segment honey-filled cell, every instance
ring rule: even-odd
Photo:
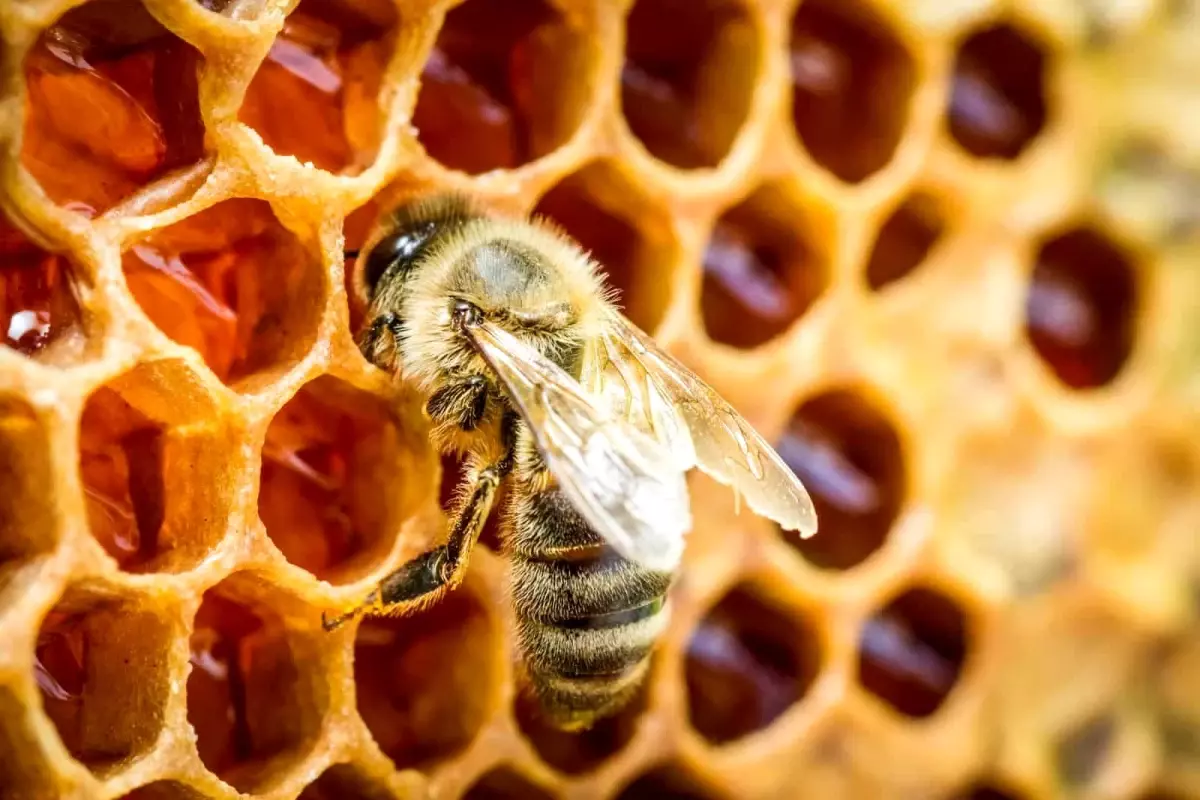
[[[0,344],[25,356],[49,363],[66,363],[77,358],[84,352],[87,342],[87,319],[81,308],[78,296],[81,287],[70,260],[64,255],[47,252],[6,219],[0,215],[0,325],[3,335]]]
[[[267,431],[262,453],[258,510],[269,537],[291,563],[334,583],[358,579],[388,552],[406,515],[411,513],[434,483],[428,474],[433,458],[428,452],[412,452],[416,438],[404,436],[392,412],[381,401],[331,376],[323,376],[304,386],[274,417]]]
[[[880,226],[868,258],[865,272],[868,286],[877,291],[904,278],[917,269],[935,247],[946,228],[943,209],[938,199],[927,192],[917,191],[904,198]]]
[[[804,540],[792,532],[785,532],[785,540],[799,551],[807,561],[823,569],[847,570],[863,562],[883,545],[905,498],[907,477],[903,448],[894,424],[873,403],[850,389],[833,389],[808,399],[796,410],[776,446],[781,457],[803,482],[813,500],[820,526],[820,534]]]
[[[328,689],[311,667],[315,659],[308,642],[303,643],[261,591],[248,592],[249,577],[236,574],[206,592],[195,616],[190,641],[190,672],[186,684],[188,721],[195,733],[197,751],[205,767],[239,791],[253,793],[271,781],[284,766],[304,757],[307,747],[315,741],[327,703]]]
[[[746,120],[758,72],[760,43],[758,32],[741,0],[637,0],[625,21],[625,60],[621,74],[621,109],[631,132],[653,156],[675,167],[690,169],[716,166],[725,157]]]
[[[146,753],[162,731],[171,682],[168,672],[167,655],[173,635],[169,622],[135,600],[93,599],[68,593],[43,620],[38,631],[33,659],[34,677],[41,696],[42,706],[70,754],[100,776],[111,773]]]
[[[221,477],[227,467],[225,443],[230,431],[201,396],[181,392],[167,396],[158,389],[165,382],[174,382],[181,386],[191,379],[180,364],[146,364],[95,390],[87,399],[80,422],[79,469],[90,533],[123,570],[136,573],[186,571],[215,549],[225,534],[230,497]]]
[[[421,87],[412,121],[426,153],[445,167],[472,174],[519,167],[548,154],[567,141],[578,126],[589,101],[591,51],[584,45],[577,19],[568,18],[542,0],[466,0],[447,12],[433,49],[421,72]]]
[[[348,0],[303,0],[288,17],[247,90],[238,118],[256,131],[276,154],[289,156],[331,172],[354,173],[369,165],[378,147],[382,122],[377,104],[382,78],[391,54],[397,17],[395,9],[388,3],[353,3]]]
[[[764,186],[716,220],[703,256],[700,308],[706,333],[713,341],[741,349],[756,348],[787,332],[821,295],[829,283],[828,253],[817,233],[828,221],[820,211],[800,207],[786,190],[773,186]]]
[[[671,269],[678,257],[666,220],[638,210],[631,201],[637,190],[610,165],[594,164],[562,180],[541,198],[533,213],[547,218],[566,232],[598,263],[606,283],[618,292],[616,303],[630,320],[644,330],[653,333],[670,303]]]
[[[780,606],[752,584],[740,584],[732,589],[699,621],[687,645],[685,671],[691,726],[707,740],[716,745],[726,745],[771,725],[804,697],[818,673],[822,658],[819,642],[811,625],[795,610]]]
[[[904,133],[917,76],[914,59],[869,0],[804,0],[792,20],[789,55],[792,84],[792,120],[798,138],[814,160],[842,181],[858,184],[887,165]]]
[[[1079,390],[1093,389],[1109,383],[1117,377],[1134,349],[1139,295],[1138,277],[1130,254],[1091,225],[1079,225],[1044,239],[1036,252],[1034,270],[1028,285],[1025,307],[1025,331],[1035,351],[1058,379],[1068,388]]]
[[[175,342],[195,349],[218,378],[236,388],[252,388],[292,365],[311,345],[327,287],[325,275],[313,249],[281,224],[265,201],[232,198],[133,243],[122,259],[128,288],[151,321]]]
[[[140,188],[173,171],[197,163],[205,153],[205,133],[198,100],[198,73],[203,61],[197,50],[165,29],[138,0],[92,0],[71,10],[43,32],[25,58],[26,114],[21,161],[54,202],[89,216],[105,211]]]
[[[378,780],[373,780],[365,770],[351,764],[337,764],[328,768],[314,781],[304,788],[296,800],[394,800],[396,795],[384,788]]]
[[[1018,158],[1044,129],[1049,115],[1047,92],[1048,55],[1044,46],[1029,33],[1010,23],[1001,23],[971,31],[959,43],[953,66],[946,123],[950,135],[971,157],[1009,161]]]
[[[912,587],[898,594],[864,623],[859,643],[858,680],[866,690],[903,715],[913,718],[927,718],[939,709],[958,682],[972,642],[969,622],[954,600],[936,591],[923,587]]]

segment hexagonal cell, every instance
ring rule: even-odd
[[[0,588],[4,587],[15,570],[23,563],[53,550],[58,543],[59,526],[55,498],[52,493],[54,470],[50,457],[50,435],[45,423],[38,419],[29,405],[21,401],[0,398],[0,524]]]
[[[493,654],[497,645],[495,626],[481,602],[464,587],[448,594],[428,609],[404,618],[366,618],[358,629],[354,660],[358,710],[383,752],[400,768],[427,767],[458,754],[470,744],[491,713],[495,700],[497,676],[493,674]]]
[[[807,310],[829,284],[828,255],[819,243],[827,239],[809,233],[832,222],[800,209],[785,190],[767,185],[721,216],[714,227],[704,255],[701,294],[701,312],[707,334],[712,341],[743,349],[755,348],[784,333]]]
[[[560,226],[600,263],[607,283],[620,291],[618,302],[627,317],[645,331],[654,332],[670,303],[671,280],[668,271],[676,260],[675,247],[665,221],[634,211],[629,198],[637,192],[612,167],[593,165],[560,182],[541,199],[533,213],[547,217]]]
[[[289,16],[247,89],[238,119],[253,128],[276,154],[294,157],[330,172],[355,173],[370,165],[378,148],[382,124],[377,101],[382,77],[392,50],[397,13],[389,3],[353,3],[348,0],[303,0]]]
[[[263,447],[258,509],[268,535],[289,561],[322,579],[337,583],[358,579],[388,552],[405,515],[421,500],[421,488],[429,488],[429,480],[418,477],[423,473],[417,455],[407,449],[417,444],[404,439],[389,408],[382,401],[335,378],[324,375],[305,385],[275,416],[268,429]]]
[[[1133,351],[1139,291],[1131,255],[1091,226],[1078,226],[1043,240],[1038,250],[1025,305],[1025,331],[1035,350],[1061,382],[1072,389],[1096,388],[1114,380]]]
[[[42,621],[35,648],[35,678],[42,697],[43,708],[70,754],[99,775],[109,774],[148,751],[155,743],[163,726],[165,704],[171,691],[167,654],[173,635],[169,622],[133,600],[99,599],[68,593]]]
[[[737,0],[638,0],[626,20],[625,62],[621,73],[622,109],[629,128],[653,156],[676,167],[690,169],[716,166],[726,156],[747,116],[757,74],[760,47],[758,33],[744,6]]]
[[[646,707],[646,685],[652,678],[652,664],[651,673],[624,707],[616,715],[599,720],[589,729],[577,732],[568,732],[555,728],[546,721],[530,689],[523,685],[515,703],[516,717],[522,733],[535,749],[542,761],[562,773],[577,775],[592,771],[624,749],[637,732],[637,726]]]
[[[27,55],[23,69],[28,90],[21,160],[53,201],[90,216],[106,210],[141,187],[178,168],[193,164],[203,158],[205,135],[198,102],[197,75],[202,58],[196,50],[161,26],[137,0],[94,0],[69,11],[43,33]]]
[[[939,709],[958,681],[971,644],[968,621],[954,600],[934,590],[915,586],[899,593],[864,623],[859,642],[858,680],[865,689],[902,714],[914,718],[928,717]]]
[[[907,276],[925,260],[944,232],[945,224],[941,203],[931,194],[921,190],[912,193],[891,213],[878,232],[866,265],[866,276],[869,287],[877,291]]]
[[[205,766],[239,791],[251,794],[272,779],[282,763],[301,758],[318,735],[322,717],[329,696],[324,676],[311,673],[306,666],[316,660],[315,647],[289,631],[281,613],[271,608],[259,584],[248,576],[234,575],[206,592],[197,612],[190,640],[191,668],[186,687],[188,720],[196,734],[196,747]]]
[[[792,115],[796,133],[814,160],[842,181],[858,183],[884,167],[890,160],[904,132],[916,79],[914,60],[866,0],[804,0],[793,18],[790,45],[790,63],[793,86]]]
[[[205,800],[206,796],[201,792],[183,783],[172,780],[159,780],[141,787],[123,796],[120,800]]]
[[[480,778],[463,796],[463,800],[553,800],[555,795],[522,775],[511,767],[503,766],[491,770]]]
[[[575,23],[542,0],[467,0],[447,13],[435,46],[422,72],[422,86],[412,119],[426,152],[444,166],[471,174],[518,167],[552,152],[571,136],[581,120],[590,97],[581,89],[590,86],[588,58],[591,52]]]
[[[1045,46],[1030,34],[1009,23],[999,23],[969,33],[959,44],[954,63],[947,122],[950,135],[969,154],[978,158],[1012,160],[1020,156],[1045,127],[1048,115],[1046,92],[1047,55]]]
[[[81,355],[86,341],[86,319],[80,308],[76,275],[67,258],[43,250],[0,214],[0,322],[6,334],[0,344],[26,356],[51,363],[61,363]]]
[[[81,416],[79,467],[91,533],[123,570],[137,573],[186,571],[206,556],[223,538],[230,499],[224,487],[228,428],[195,385],[195,379],[186,368],[171,362],[147,363],[97,389],[88,399]]]
[[[689,702],[689,717],[692,727],[712,743],[724,745],[765,728],[804,697],[818,673],[822,658],[820,643],[814,630],[795,610],[783,608],[749,583],[735,585],[704,617],[693,632],[686,653],[685,673]]]
[[[298,800],[392,800],[394,794],[380,786],[377,781],[372,780],[359,768],[349,764],[337,764],[326,769],[318,779],[306,787],[299,796]]]
[[[326,291],[325,274],[313,252],[279,222],[266,201],[233,198],[156,232],[130,249],[123,257],[124,274],[131,292],[151,321],[175,342],[196,349],[219,378],[236,388],[252,388],[300,360],[311,345]]]
[[[631,782],[617,795],[616,800],[720,800],[723,796],[705,783],[684,766],[672,764],[658,766],[644,773]]]
[[[1087,786],[1102,769],[1116,737],[1117,729],[1116,719],[1110,714],[1102,714],[1086,720],[1065,734],[1054,748],[1055,765],[1060,779],[1067,787],[1077,788]]]
[[[904,501],[907,488],[907,470],[902,446],[894,424],[860,393],[846,389],[833,389],[811,398],[798,407],[776,447],[779,454],[803,482],[812,497],[821,525],[821,534],[804,540],[789,531],[784,538],[812,564],[825,569],[847,570],[863,562],[884,543]]]

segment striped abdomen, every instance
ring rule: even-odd
[[[649,571],[624,559],[607,547],[556,487],[532,494],[514,492],[507,546],[512,570],[513,598],[520,650],[533,688],[549,721],[565,728],[578,728],[619,710],[636,691],[646,671],[652,650],[667,621],[665,599],[672,575]]]

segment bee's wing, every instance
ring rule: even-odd
[[[593,393],[617,400],[624,394],[625,406],[620,415],[661,441],[671,453],[676,466],[684,471],[693,465],[740,494],[754,511],[777,522],[783,529],[799,531],[805,538],[817,532],[816,513],[807,490],[776,452],[731,405],[682,363],[658,347],[655,341],[615,310],[606,333],[601,338],[598,355],[584,382]]]
[[[684,471],[676,467],[660,443],[602,407],[565,371],[503,329],[487,322],[467,328],[467,335],[502,382],[511,401],[527,423],[546,464],[563,492],[589,523],[618,553],[651,569],[669,571],[675,568],[682,555],[684,537],[691,526],[690,505]]]

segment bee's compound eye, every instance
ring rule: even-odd
[[[371,250],[364,268],[363,279],[366,287],[373,296],[377,285],[386,272],[394,278],[403,276],[414,264],[433,234],[435,226],[431,221],[418,226],[400,229],[380,239]]]

